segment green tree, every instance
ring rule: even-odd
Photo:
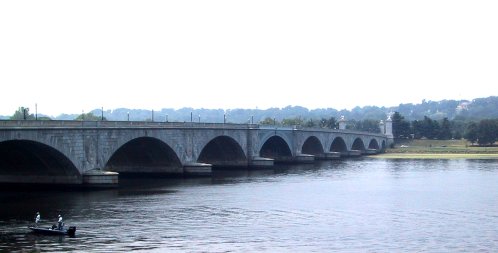
[[[317,120],[313,121],[313,119],[308,119],[310,120],[306,121],[304,125],[306,126],[304,127],[313,128],[317,126],[316,121]]]
[[[497,141],[498,137],[498,120],[493,120],[487,119],[485,120],[481,120],[478,127],[478,140],[479,145],[491,145],[495,143]]]
[[[439,137],[440,131],[440,127],[438,122],[426,116],[425,115],[422,121],[415,123],[414,131],[415,135],[420,136],[420,138],[425,137],[429,139],[435,139]]]
[[[418,120],[413,120],[411,124],[412,126],[412,132],[414,136],[415,139],[419,139],[423,137],[423,122]]]
[[[398,112],[395,112],[391,117],[392,121],[393,133],[394,138],[398,139],[401,138],[405,138],[409,137],[410,133],[410,123],[406,121],[402,115]]]
[[[297,117],[293,118],[283,119],[281,123],[282,123],[283,126],[298,126],[303,124],[304,122],[304,120],[300,117]]]
[[[361,120],[357,122],[356,123],[354,129],[360,131],[375,133],[380,133],[379,122],[378,120],[366,119],[365,120]]]
[[[451,127],[452,137],[455,139],[462,139],[464,135],[465,131],[466,128],[469,122],[466,121],[461,118],[456,118],[452,120],[451,121]]]
[[[451,130],[451,124],[448,118],[444,118],[441,123],[441,125],[439,129],[438,138],[439,139],[446,140],[451,139],[452,135]]]
[[[477,142],[478,136],[478,131],[479,127],[478,126],[475,122],[471,122],[467,127],[464,134],[464,138],[469,141],[473,144]]]
[[[10,118],[12,120],[33,120],[35,119],[35,115],[29,113],[29,108],[25,107],[19,107],[15,112]]]
[[[321,128],[325,128],[332,129],[338,128],[338,123],[335,118],[336,117],[331,117],[329,118],[322,118],[320,121],[319,125]]]
[[[275,119],[270,117],[266,117],[264,120],[260,121],[260,124],[263,125],[275,125],[277,123]]]
[[[79,115],[75,120],[86,121],[98,121],[102,120],[102,118],[101,116],[97,116],[90,112],[85,114],[84,113]],[[106,120],[105,116],[103,120],[106,121],[107,119]]]

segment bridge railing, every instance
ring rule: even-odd
[[[139,121],[88,121],[66,120],[0,120],[0,129],[29,129],[52,128],[169,128],[176,129],[181,128],[230,129],[257,129],[266,130],[289,131],[301,131],[322,132],[348,134],[358,134],[384,137],[384,134],[349,130],[345,130],[322,128],[307,128],[300,126],[275,126],[269,125],[247,124],[223,123],[174,122],[161,122]]]
[[[86,121],[64,120],[0,120],[0,129],[3,128],[218,128],[241,129],[247,129],[258,128],[258,124],[244,124],[222,123],[208,123],[186,122],[158,122],[136,121]]]

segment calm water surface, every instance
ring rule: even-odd
[[[498,250],[498,160],[387,160],[366,158],[301,166],[280,167],[274,170],[260,171],[217,172],[213,178],[181,180],[163,179],[143,179],[124,182],[120,189],[92,192],[79,192],[75,191],[11,192],[0,192],[0,251],[70,251],[119,252],[131,250],[158,252],[310,252],[489,252]],[[54,222],[57,214],[62,213],[67,223],[78,227],[76,238],[43,236],[27,233],[36,211],[40,211],[46,226]]]

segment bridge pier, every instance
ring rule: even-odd
[[[296,155],[295,159],[294,157],[294,162],[301,164],[309,164],[314,163],[315,159],[315,157],[314,155],[306,154],[298,154],[300,155]]]
[[[360,157],[362,155],[362,151],[360,150],[350,150],[347,155],[349,157]]]
[[[367,155],[374,155],[378,154],[378,151],[375,149],[367,149],[365,153]]]
[[[212,174],[212,166],[211,164],[203,163],[188,163],[183,166],[184,173],[185,175],[192,176],[211,176]]]
[[[83,186],[91,188],[108,188],[117,187],[119,183],[119,173],[115,172],[106,171],[102,171],[99,169],[93,169],[95,170],[88,171],[83,174],[82,181]]]
[[[250,167],[261,168],[266,168],[273,167],[274,165],[274,159],[261,157],[253,157],[250,162]]]
[[[333,160],[340,159],[341,157],[341,153],[339,152],[325,152],[319,155],[315,156],[316,159],[323,160]]]

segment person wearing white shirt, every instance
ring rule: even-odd
[[[38,227],[38,224],[40,220],[41,219],[40,214],[39,212],[36,213],[35,222],[35,226]]]
[[[63,219],[61,215],[59,215],[58,218],[58,230],[62,230],[63,226]]]

